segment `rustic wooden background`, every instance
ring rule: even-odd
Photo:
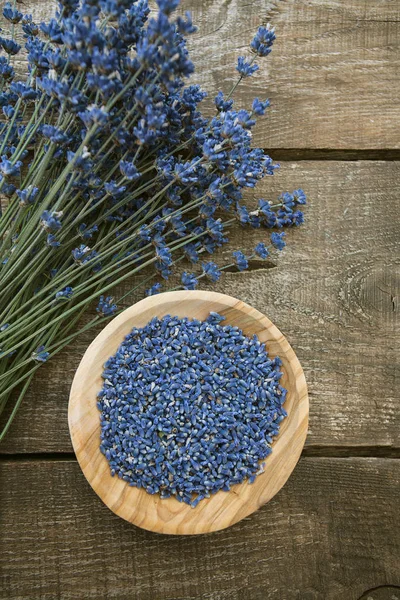
[[[288,337],[303,365],[310,391],[310,431],[302,458],[285,488],[257,513],[225,531],[200,537],[169,537],[145,532],[115,517],[90,490],[74,458],[67,428],[67,399],[73,374],[93,333],[80,340],[40,372],[0,452],[1,563],[2,567],[1,599],[222,600],[400,600],[400,534],[399,511],[400,455],[398,387],[400,254],[399,250],[400,102],[400,0],[184,0],[183,7],[191,11],[199,30],[190,43],[197,68],[196,78],[212,93],[230,87],[237,53],[242,53],[258,24],[271,21],[279,35],[274,50],[257,75],[243,85],[237,99],[244,105],[255,95],[271,97],[272,108],[256,136],[256,143],[270,150],[272,156],[281,161],[281,172],[261,185],[256,195],[274,199],[280,191],[303,187],[308,195],[307,224],[289,235],[289,243],[278,264],[243,273],[229,273],[214,289],[240,297],[269,316]],[[24,0],[20,5],[38,20],[52,10],[52,0]],[[251,249],[262,233],[236,232],[235,245]]]

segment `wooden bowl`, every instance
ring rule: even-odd
[[[68,414],[70,432],[74,449],[83,473],[94,490],[106,505],[116,514],[139,527],[159,533],[172,534],[194,534],[207,533],[225,528],[246,517],[272,498],[286,482],[300,456],[306,437],[308,421],[308,399],[307,388],[302,368],[294,352],[285,338],[267,317],[248,305],[234,298],[219,293],[204,291],[175,291],[149,297],[132,306],[111,321],[101,332],[87,349],[76,372],[71,389]],[[239,326],[248,337],[256,333],[261,342],[266,342],[267,350],[272,357],[278,355],[283,361],[283,372],[282,385],[289,390],[285,404],[288,416],[282,423],[279,435],[275,439],[272,452],[265,460],[265,472],[258,476],[253,484],[246,482],[233,486],[229,492],[221,491],[202,501],[194,508],[173,498],[161,499],[158,494],[151,495],[142,489],[131,487],[121,479],[111,476],[108,462],[100,450],[100,413],[96,405],[97,393],[101,390],[103,365],[110,356],[114,354],[126,335],[135,327],[143,327],[153,316],[162,317],[167,314],[180,317],[184,316],[205,320],[211,310],[227,317],[224,323]]]

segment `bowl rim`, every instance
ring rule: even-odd
[[[307,435],[309,406],[307,386],[301,365],[288,341],[272,322],[263,314],[249,305],[233,297],[217,292],[196,290],[166,292],[145,298],[129,307],[109,322],[87,348],[76,371],[71,387],[68,411],[68,422],[73,447],[79,464],[87,480],[98,496],[115,514],[136,525],[153,532],[173,534],[190,534],[207,533],[225,528],[249,515],[271,499],[286,482],[298,461]],[[247,481],[233,486],[229,492],[220,491],[203,500],[194,508],[173,498],[161,499],[158,494],[151,495],[142,489],[131,487],[123,480],[111,476],[107,459],[100,451],[100,415],[97,405],[97,392],[101,387],[101,375],[105,360],[114,354],[126,335],[135,326],[141,327],[153,317],[168,314],[183,316],[190,305],[190,311],[206,315],[212,310],[226,316],[225,324],[235,324],[235,318],[241,318],[243,323],[238,325],[246,335],[256,332],[260,340],[266,343],[268,353],[272,356],[279,355],[283,362],[282,369],[284,373],[282,383],[288,390],[285,406],[289,413],[282,423],[280,432],[274,440],[271,453],[265,460],[265,471],[251,484]],[[200,318],[189,313],[189,318]]]

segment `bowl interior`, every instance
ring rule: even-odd
[[[130,522],[149,530],[166,533],[184,534],[203,533],[224,528],[245,517],[270,499],[284,484],[299,458],[306,436],[308,412],[308,396],[303,371],[292,349],[282,334],[266,317],[248,305],[234,298],[213,292],[185,291],[181,292],[170,292],[147,298],[127,309],[108,324],[87,349],[75,375],[71,390],[69,408],[69,423],[72,442],[80,465],[90,484],[106,505],[114,512]],[[206,320],[211,310],[226,317],[224,323],[240,327],[247,336],[257,334],[260,341],[265,342],[270,356],[279,356],[283,362],[282,384],[288,391],[285,407],[289,416],[282,422],[279,435],[275,439],[272,452],[265,460],[265,472],[257,477],[252,485],[247,482],[234,486],[229,492],[221,491],[201,501],[195,509],[172,498],[164,499],[128,485],[117,477],[111,477],[108,462],[99,450],[100,436],[100,414],[96,406],[97,394],[101,388],[103,366],[107,359],[116,352],[124,337],[135,327],[142,327],[154,316],[160,317],[168,315]]]

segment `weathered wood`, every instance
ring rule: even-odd
[[[400,600],[400,586],[380,586],[368,591],[358,600]]]
[[[384,459],[313,459],[301,460],[287,484],[273,500],[250,517],[228,529],[205,536],[162,536],[139,529],[118,518],[104,506],[89,487],[76,462],[1,462],[2,484],[0,489],[3,575],[1,598],[17,600],[92,599],[153,600],[357,600],[367,590],[381,585],[394,586],[400,584],[398,499],[400,490],[400,461]]]
[[[226,0],[183,0],[182,9],[191,11],[200,31],[191,38],[190,46],[197,71],[193,79],[202,84],[212,97],[219,88],[229,91],[236,76],[235,66],[238,54],[246,53],[250,41],[258,26],[269,21],[276,27],[278,38],[272,55],[260,62],[261,70],[256,76],[247,80],[238,88],[237,97],[241,105],[249,105],[253,96],[270,97],[272,105],[269,115],[260,126],[254,140],[263,147],[284,148],[382,148],[400,148],[398,129],[393,125],[400,121],[400,106],[398,100],[400,92],[400,3],[392,0],[382,0],[377,3],[360,0],[320,0],[312,2],[305,0]],[[54,5],[53,0],[24,0],[21,7],[39,21],[51,13]]]
[[[288,338],[304,369],[310,393],[310,428],[307,447],[359,446],[399,447],[398,374],[399,319],[398,302],[400,282],[398,219],[400,201],[397,188],[400,172],[400,164],[391,162],[316,162],[283,163],[280,172],[260,186],[257,194],[274,200],[280,191],[301,185],[308,193],[309,205],[306,209],[306,224],[301,228],[287,232],[288,246],[276,261],[277,268],[255,270],[248,273],[228,273],[212,289],[238,297],[267,315]],[[0,447],[0,452],[44,452],[71,451],[67,422],[67,400],[74,372],[86,347],[95,336],[93,332],[82,337],[67,350],[40,370],[7,437]],[[230,261],[229,252],[235,248],[249,249],[266,237],[266,230],[250,231],[237,227],[229,250],[224,250],[225,262]]]
[[[201,534],[216,531],[230,526],[252,513],[272,498],[286,482],[299,459],[306,437],[308,422],[308,393],[303,371],[295,354],[285,338],[272,322],[258,311],[239,300],[216,292],[198,291],[176,291],[149,297],[129,308],[110,322],[95,339],[85,353],[75,375],[71,389],[68,413],[69,426],[74,449],[80,465],[90,485],[107,506],[119,516],[134,524],[151,531],[167,534]],[[124,480],[111,477],[109,463],[99,449],[100,426],[97,397],[103,382],[102,378],[103,366],[109,357],[115,353],[125,337],[136,327],[143,327],[154,317],[162,318],[166,315],[206,320],[212,310],[226,317],[224,323],[238,327],[249,337],[256,335],[260,341],[266,344],[270,357],[281,357],[283,376],[280,383],[288,390],[285,407],[288,413],[273,444],[273,452],[265,462],[265,470],[252,485],[247,481],[235,486],[228,492],[221,491],[202,501],[195,509],[173,497],[162,501],[157,494],[151,495],[144,490],[128,486]]]

